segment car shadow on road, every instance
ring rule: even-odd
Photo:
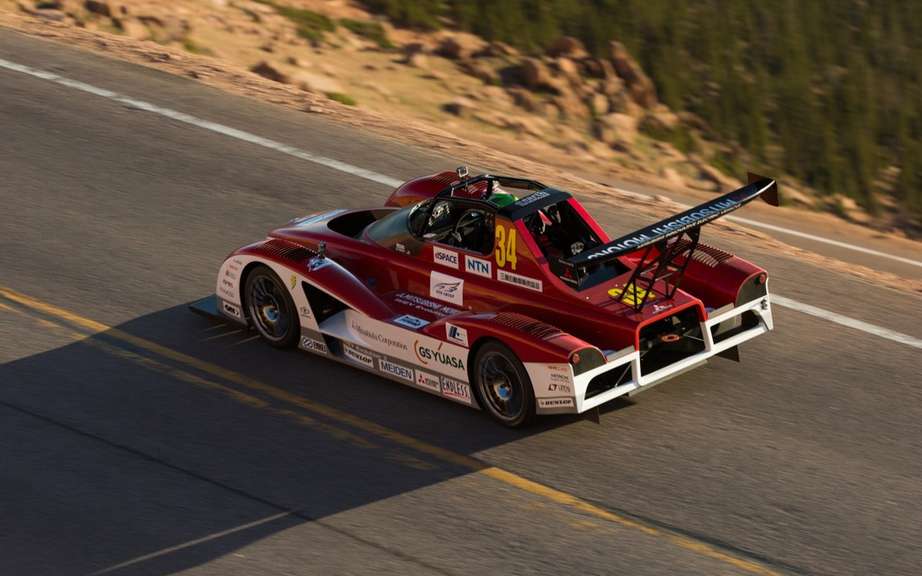
[[[0,522],[4,550],[13,551],[0,559],[0,573],[59,574],[168,574],[209,562],[276,533],[306,523],[322,523],[325,518],[471,473],[478,467],[478,453],[585,421],[577,416],[544,418],[527,430],[507,430],[477,411],[304,352],[275,350],[253,338],[254,333],[194,315],[183,305],[153,313],[64,346],[0,365],[0,459],[4,464],[0,490],[11,505]],[[325,525],[325,529],[361,547],[361,537]],[[418,441],[458,456],[446,458],[412,446]],[[605,409],[615,411],[630,404],[622,401]],[[202,360],[219,370],[203,369]]]

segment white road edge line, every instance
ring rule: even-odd
[[[119,94],[115,92],[63,77],[57,74],[19,64],[0,58],[0,67],[56,83],[115,101],[197,127],[254,144],[391,187],[396,187],[404,182],[385,175],[327,157],[311,153],[295,147],[221,124],[201,119],[191,115]],[[774,294],[771,298],[775,304],[866,332],[873,335],[917,348],[922,348],[922,340],[917,338],[844,316]],[[866,252],[922,266],[922,263],[866,249],[859,249]],[[819,240],[853,249],[861,248],[831,240],[814,237]],[[809,237],[811,235],[780,229],[785,232],[793,232]],[[765,227],[772,225],[758,224]]]
[[[820,308],[772,293],[771,298],[772,304],[777,305],[830,321],[844,326],[862,331],[876,336],[919,349],[922,349],[922,340],[899,332],[841,315],[837,313]]]
[[[63,77],[57,74],[8,61],[0,57],[0,67],[49,81],[108,99],[181,122],[240,140],[259,145],[303,160],[307,160],[333,169],[392,187],[400,186],[402,181],[337,160],[313,153],[241,130],[217,123],[198,118],[188,114],[129,97],[115,92]]]
[[[252,528],[290,516],[295,513],[291,511],[282,512],[231,528],[209,534],[205,536],[176,545],[161,549],[151,553],[145,554],[111,566],[93,572],[90,576],[98,576],[116,571],[143,562],[169,554],[229,535]]]

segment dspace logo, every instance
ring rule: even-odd
[[[433,249],[433,257],[435,262],[456,269],[459,267],[459,256],[457,252],[450,251],[436,246]]]
[[[419,361],[424,365],[428,366],[433,363],[443,366],[462,370],[465,368],[463,360],[453,355],[441,351],[442,343],[439,344],[438,348],[434,349],[422,344],[417,339],[414,343],[414,350]]]

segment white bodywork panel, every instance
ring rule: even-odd
[[[216,288],[219,311],[230,319],[242,323],[246,322],[240,298],[240,276],[247,264],[258,261],[274,271],[289,290],[298,312],[302,330],[299,348],[326,356],[395,381],[474,407],[478,407],[468,376],[469,348],[431,337],[418,332],[429,322],[421,322],[415,327],[400,314],[389,322],[377,320],[350,309],[337,313],[318,324],[304,292],[300,287],[302,282],[314,285],[309,276],[297,273],[287,266],[255,256],[233,256],[225,261],[219,270]],[[766,295],[738,307],[726,306],[701,324],[705,350],[649,374],[641,373],[640,353],[632,348],[609,354],[604,364],[576,376],[570,363],[523,363],[532,383],[539,414],[584,412],[623,395],[638,393],[705,362],[711,357],[773,329],[770,296]],[[710,328],[752,310],[758,318],[759,325],[715,343]],[[587,399],[586,393],[592,378],[613,370],[630,371],[630,378],[613,388]]]

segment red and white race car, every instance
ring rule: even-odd
[[[773,329],[766,271],[743,259],[699,242],[700,227],[760,196],[777,206],[777,184],[771,179],[751,176],[749,185],[612,241],[572,195],[531,180],[488,175],[469,177],[465,168],[410,180],[398,188],[381,209],[335,210],[294,219],[262,240],[234,251],[219,268],[215,295],[193,305],[254,328],[271,346],[300,348],[485,411],[508,427],[531,422],[537,414],[582,413],[620,396],[637,393],[719,355],[738,360],[737,345]]]

